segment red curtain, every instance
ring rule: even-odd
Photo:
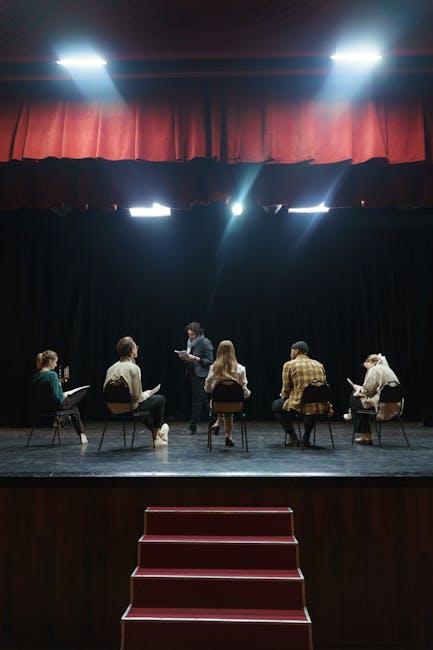
[[[393,164],[426,161],[431,151],[433,99],[407,94],[349,100],[345,97],[293,96],[282,83],[268,85],[230,81],[210,83],[190,81],[168,82],[154,85],[144,96],[114,101],[86,101],[75,98],[7,97],[0,101],[0,161],[54,158],[122,160],[142,160],[152,162],[190,161],[195,158],[209,158],[231,163],[247,162],[332,164],[347,160],[356,165],[375,158],[382,158]]]

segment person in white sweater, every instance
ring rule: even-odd
[[[215,361],[210,367],[209,373],[205,381],[205,389],[206,393],[212,393],[217,383],[225,379],[232,379],[236,381],[241,385],[245,398],[249,397],[251,393],[247,386],[248,383],[246,375],[246,370],[244,366],[238,363],[233,344],[230,340],[224,340],[219,344]],[[225,444],[230,447],[234,446],[232,439],[233,416],[224,416],[224,423],[226,439]],[[220,421],[220,415],[212,428],[214,434],[219,433]]]
[[[123,379],[129,387],[132,407],[135,412],[149,412],[151,421],[150,426],[154,441],[155,446],[163,446],[168,444],[168,439],[169,427],[167,423],[163,423],[166,398],[162,395],[158,395],[154,394],[154,390],[149,390],[143,391],[141,380],[141,371],[135,360],[138,355],[138,347],[134,340],[130,336],[126,336],[118,341],[117,348],[120,357],[119,361],[110,366],[106,373],[103,389],[110,383],[119,381],[119,379]]]
[[[377,412],[378,410],[379,398],[382,388],[387,384],[391,382],[399,383],[397,376],[390,367],[385,357],[379,353],[369,355],[363,364],[367,372],[364,379],[363,385],[353,385],[353,392],[350,399],[350,411],[343,416],[345,420],[351,420],[356,412],[363,409],[373,409]],[[357,414],[355,422],[355,433],[360,434],[354,439],[358,444],[371,445],[372,443],[370,420],[369,415]]]

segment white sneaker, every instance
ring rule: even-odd
[[[157,435],[154,441],[154,447],[159,447],[166,446],[168,445],[168,441],[163,439],[160,435]]]
[[[86,435],[85,433],[81,433],[80,436],[81,444],[84,445],[88,444],[88,440]]]
[[[160,427],[159,437],[166,441],[168,443],[169,424],[165,423]]]
[[[351,411],[347,411],[349,412],[343,414],[343,419],[347,421],[353,420],[352,419],[352,415]]]

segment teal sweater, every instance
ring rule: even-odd
[[[41,405],[52,406],[58,406],[62,404],[65,399],[59,378],[56,372],[50,370],[48,371],[39,371],[34,375],[32,383],[33,395],[36,402]]]

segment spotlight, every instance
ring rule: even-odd
[[[279,212],[282,207],[282,204],[272,204],[268,205],[263,205],[263,209],[269,214],[275,214]]]
[[[243,212],[243,205],[237,202],[233,204],[231,208],[232,213],[234,216],[238,216],[242,214]]]
[[[154,202],[151,208],[147,207],[133,207],[129,209],[131,217],[162,217],[171,215],[171,208],[164,206]]]
[[[326,207],[323,202],[316,206],[310,207],[289,208],[288,211],[290,213],[308,213],[313,214],[322,213],[326,213],[329,211],[329,207]]]
[[[345,51],[337,52],[329,58],[335,61],[343,63],[366,64],[371,64],[376,63],[382,59],[382,55],[380,55],[377,51],[367,50],[349,50]]]
[[[93,69],[97,68],[101,68],[107,64],[107,61],[101,58],[97,57],[77,57],[75,58],[67,58],[61,59],[56,61],[57,64],[69,68]]]

